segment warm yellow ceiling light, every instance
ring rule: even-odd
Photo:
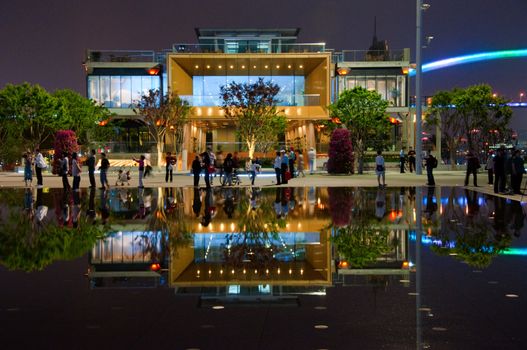
[[[242,65],[241,68],[244,69],[245,69],[245,65]]]
[[[232,65],[230,65],[230,69],[233,69],[235,67]]]
[[[280,67],[280,65],[276,65],[276,68],[279,69]]]
[[[292,66],[290,65],[288,65],[288,67],[290,70]]]
[[[200,67],[197,65],[195,65],[195,68],[198,69]]]
[[[265,65],[264,68],[267,69],[268,69],[268,65]]]
[[[221,69],[222,69],[222,65],[219,65],[218,68]]]
[[[207,65],[206,68],[209,69],[210,69],[210,65]]]
[[[300,65],[299,68],[302,69],[303,67],[303,65]]]

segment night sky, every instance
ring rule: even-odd
[[[85,49],[165,49],[177,42],[196,43],[194,27],[260,28],[301,27],[299,42],[326,42],[327,47],[337,49],[367,49],[371,42],[373,31],[373,17],[377,16],[377,38],[388,40],[391,49],[410,47],[413,55],[415,48],[415,0],[318,0],[219,1],[215,0],[185,1],[103,0],[23,0],[11,1],[3,0],[0,6],[0,42],[2,46],[0,57],[0,88],[9,83],[20,83],[26,81],[40,84],[48,89],[71,88],[85,94],[85,79],[82,64]],[[527,0],[430,0],[431,7],[424,15],[424,35],[434,35],[431,46],[423,51],[424,62],[480,51],[527,48]],[[499,93],[517,100],[520,91],[527,92],[527,58],[478,63],[427,73],[424,78],[424,94],[429,95],[440,89],[448,89],[456,86],[461,87],[483,82],[488,83]]]

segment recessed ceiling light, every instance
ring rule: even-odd
[[[263,67],[267,69],[268,67],[268,65],[266,65]]]
[[[241,68],[244,69],[245,69],[245,65],[242,65]]]
[[[315,325],[314,328],[317,329],[326,329],[330,328],[326,325],[320,324],[319,325]]]
[[[290,70],[292,66],[290,65],[288,65],[288,67]]]
[[[195,68],[198,69],[200,67],[197,65],[195,65]]]
[[[222,65],[219,65],[218,68],[221,69],[222,67]]]
[[[233,69],[235,67],[232,65],[230,65],[230,69]]]
[[[298,67],[302,69],[303,67],[303,65],[301,65]]]
[[[505,296],[509,298],[519,298],[519,295],[515,294],[506,294]]]
[[[216,305],[211,307],[213,308],[211,309],[218,310],[224,309],[224,306],[222,305]]]
[[[276,68],[279,69],[280,67],[280,65],[276,65]]]
[[[209,69],[210,69],[210,65],[207,65],[206,68]]]

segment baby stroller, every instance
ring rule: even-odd
[[[128,186],[131,184],[129,182],[131,178],[130,175],[130,170],[125,171],[122,169],[121,168],[118,172],[118,174],[115,186],[118,186],[120,182],[121,187],[122,185],[123,187],[125,183],[125,181]]]

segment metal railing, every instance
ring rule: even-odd
[[[307,94],[303,95],[289,94],[287,95],[281,95],[277,96],[278,101],[277,106],[320,106],[320,94]],[[222,102],[220,96],[216,95],[180,95],[180,98],[188,102],[192,106],[196,107],[213,106],[221,106]]]
[[[391,50],[387,51],[383,50],[343,50],[339,52],[334,52],[332,56],[334,62],[358,62],[393,61],[410,61],[410,53],[409,49],[399,49],[397,50]]]
[[[92,50],[88,49],[86,52],[86,61],[89,62],[156,62],[156,53],[153,51],[131,50]]]
[[[215,44],[197,44],[177,43],[172,45],[173,52],[182,53],[230,53],[234,54],[245,53],[303,53],[326,52],[325,43],[312,43],[290,44],[285,44],[273,43],[267,46],[259,46],[257,41],[247,40],[249,41],[238,41],[236,46],[221,43]]]

